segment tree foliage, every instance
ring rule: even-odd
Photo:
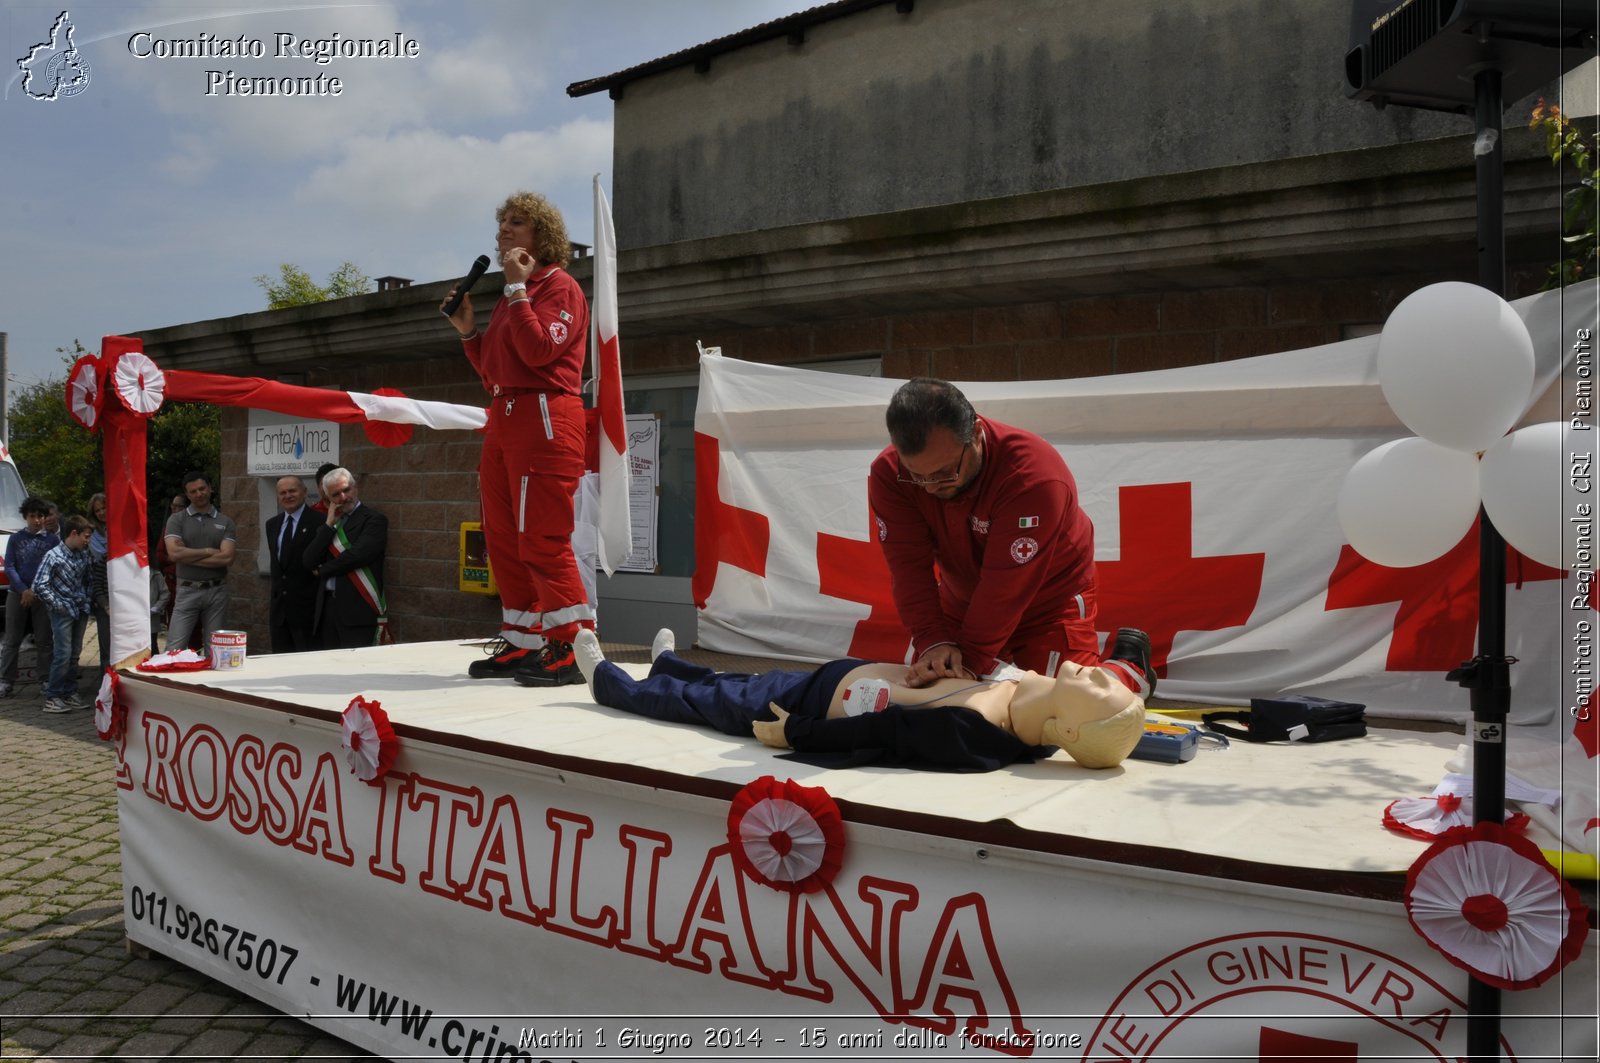
[[[309,304],[366,293],[372,291],[372,281],[353,263],[346,261],[330,274],[326,285],[318,285],[305,270],[291,263],[284,263],[279,266],[279,278],[276,282],[267,274],[258,275],[254,281],[265,290],[268,297],[268,309],[278,309]]]
[[[77,357],[88,352],[75,340],[72,349],[56,348],[64,357],[65,367],[59,376],[28,386],[14,395],[10,404],[8,445],[29,493],[57,503],[63,514],[85,513],[89,497],[101,489],[101,434],[88,432],[69,416],[65,401],[66,371]]]
[[[57,503],[64,514],[87,513],[88,498],[103,488],[102,433],[85,431],[68,413],[64,396],[67,372],[78,357],[88,353],[76,339],[72,349],[58,348],[65,364],[61,375],[19,391],[11,403],[9,446],[29,492]],[[147,518],[152,537],[158,535],[168,515],[170,498],[182,490],[182,476],[190,470],[201,469],[216,482],[221,460],[220,414],[217,408],[201,404],[168,403],[147,422]]]
[[[221,453],[220,411],[217,407],[198,403],[166,403],[147,423],[147,451],[146,474],[149,533],[153,541],[160,533],[170,513],[170,501],[174,495],[183,493],[183,478],[189,471],[198,470],[205,473],[214,488],[217,504],[221,505],[220,475]]]
[[[1544,134],[1548,153],[1553,165],[1570,167],[1575,182],[1562,193],[1562,258],[1550,268],[1544,288],[1558,288],[1596,274],[1600,243],[1600,206],[1597,202],[1597,147],[1593,135],[1587,135],[1554,104],[1548,104],[1542,97],[1531,114],[1530,127]]]

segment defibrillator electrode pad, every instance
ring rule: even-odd
[[[843,706],[847,715],[856,716],[871,712],[881,712],[890,705],[891,682],[881,678],[861,678],[850,684],[846,689],[843,701]]]

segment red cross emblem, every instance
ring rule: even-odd
[[[1098,563],[1099,628],[1111,632],[1124,625],[1144,629],[1152,638],[1153,664],[1162,676],[1178,631],[1206,631],[1246,625],[1260,595],[1265,553],[1195,557],[1193,549],[1192,483],[1174,483],[1123,487],[1119,490],[1121,560]]]
[[[724,503],[718,495],[720,464],[719,441],[714,437],[696,432],[695,440],[696,527],[695,538],[696,567],[692,579],[692,594],[697,608],[703,609],[714,587],[719,564],[725,563],[765,577],[770,534],[768,517]]]

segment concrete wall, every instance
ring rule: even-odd
[[[1400,108],[1378,111],[1343,96],[1343,57],[1349,36],[1350,0],[919,0],[908,15],[889,4],[809,28],[801,45],[775,39],[713,58],[706,73],[685,66],[628,84],[616,107],[614,206],[620,247],[633,248],[776,227],[1392,144],[1470,130],[1464,118]]]

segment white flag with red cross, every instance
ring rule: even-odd
[[[609,576],[628,559],[632,550],[626,429],[618,336],[616,240],[610,209],[597,174],[594,179],[594,278],[593,317],[596,339],[592,356],[597,385],[596,394],[601,436],[598,442],[598,466],[600,485],[599,522],[599,561]]]

